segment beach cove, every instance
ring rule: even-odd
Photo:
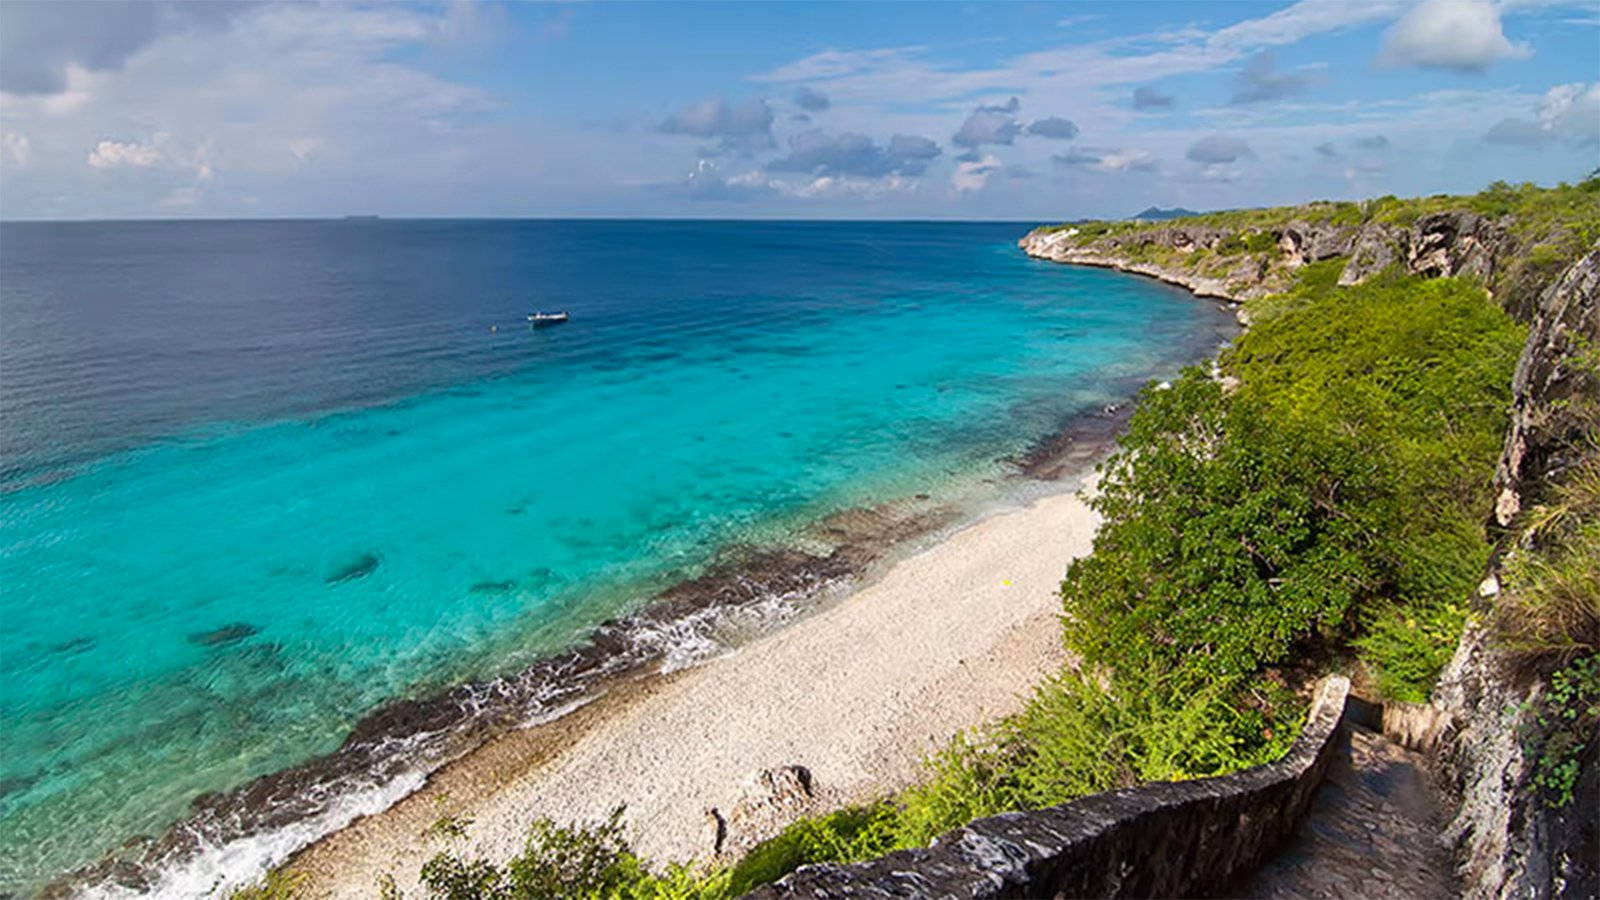
[[[18,890],[88,883],[195,896],[244,882],[311,842],[406,797],[436,769],[507,730],[552,720],[569,729],[596,711],[561,717],[598,696],[617,704],[642,674],[688,668],[821,610],[966,524],[1057,492],[1093,462],[1074,453],[1103,443],[1117,423],[1102,414],[1145,382],[1207,357],[1237,328],[1229,313],[1163,284],[1028,260],[1015,249],[1018,225],[898,223],[464,223],[382,222],[6,225],[7,246],[50,262],[7,286],[8,376],[3,570],[12,747],[0,799],[1,877]],[[1002,711],[1036,679],[1008,678],[881,758],[901,771],[953,731]],[[504,289],[523,282],[574,301],[572,323],[536,332],[512,327],[526,303]],[[64,332],[46,309],[126,303],[138,328]],[[867,780],[822,773],[818,791],[866,791]],[[968,664],[1000,645],[993,634],[967,649]],[[253,265],[294,277],[235,279]],[[189,345],[181,356],[158,351],[177,334]],[[618,236],[646,252],[615,258]],[[100,379],[102,365],[121,366],[122,382]],[[1057,579],[1070,553],[1045,558]],[[258,288],[221,296],[221,284]]]
[[[892,565],[881,577],[830,607],[700,666],[624,687],[554,723],[504,736],[440,771],[421,789],[385,812],[361,820],[294,857],[287,870],[309,876],[300,889],[316,897],[371,897],[386,874],[403,890],[414,889],[420,866],[441,849],[502,861],[521,849],[530,821],[542,817],[571,822],[601,820],[619,804],[639,852],[656,862],[710,861],[770,836],[795,817],[881,797],[918,780],[922,760],[956,733],[1016,711],[1036,684],[1063,664],[1057,586],[1069,560],[1090,551],[1096,520],[1073,480],[1023,507],[995,513]],[[466,839],[420,838],[442,814],[468,822]],[[804,767],[809,791],[772,791],[771,774],[792,766]]]

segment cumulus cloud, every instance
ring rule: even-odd
[[[776,172],[801,172],[817,176],[851,176],[874,178],[890,175],[916,176],[924,172],[928,161],[941,153],[937,144],[928,138],[912,135],[895,135],[886,146],[881,146],[865,135],[850,132],[833,134],[820,129],[813,129],[789,137],[789,153],[768,163],[766,169]]]
[[[1592,84],[1574,83],[1552,87],[1542,98],[1534,119],[1504,118],[1488,130],[1485,140],[1495,143],[1535,146],[1554,143],[1563,143],[1580,146],[1600,145],[1600,81]]]
[[[778,191],[755,171],[724,178],[716,165],[708,160],[700,160],[686,182],[690,199],[698,201],[721,202],[745,202],[774,196]]]
[[[827,110],[831,104],[829,98],[824,94],[808,86],[803,86],[795,92],[793,99],[796,105],[808,111],[817,112]]]
[[[1052,160],[1058,165],[1089,168],[1096,171],[1110,173],[1133,172],[1143,173],[1156,171],[1158,164],[1156,158],[1147,151],[1135,149],[1106,149],[1074,148],[1064,153],[1052,156]]]
[[[984,144],[1010,145],[1023,129],[1016,116],[1020,109],[1020,100],[1016,97],[1011,97],[1006,104],[992,105],[980,105],[972,112],[952,138],[952,142],[963,147],[976,148]]]
[[[870,199],[893,193],[908,191],[916,185],[915,181],[895,175],[882,178],[856,178],[844,176],[820,176],[803,185],[785,189],[785,193],[795,197],[807,199],[837,197],[863,198]]]
[[[27,136],[8,131],[0,133],[0,157],[8,161],[13,165],[19,167],[27,166],[31,158],[31,146]]]
[[[1304,91],[1312,83],[1306,76],[1277,70],[1275,56],[1271,50],[1264,50],[1253,57],[1236,78],[1235,89],[1230,101],[1234,104],[1246,104],[1281,100]]]
[[[751,152],[772,148],[775,144],[772,135],[773,113],[766,101],[759,98],[748,98],[737,103],[731,103],[721,95],[708,98],[681,110],[665,119],[659,126],[660,132],[719,139],[721,152]]]
[[[1132,97],[1133,107],[1137,110],[1171,109],[1174,105],[1174,98],[1170,95],[1163,94],[1153,88],[1146,86],[1140,86],[1134,90]]]
[[[1079,130],[1075,123],[1067,119],[1053,116],[1033,121],[1027,128],[1028,134],[1053,139],[1069,139],[1074,137],[1078,134]]]
[[[126,167],[139,168],[148,168],[157,164],[162,158],[163,154],[156,142],[144,144],[133,142],[121,142],[102,139],[88,155],[87,164],[96,169],[113,169]]]
[[[1115,150],[1104,155],[1094,167],[1101,171],[1114,172],[1151,172],[1156,170],[1157,163],[1154,157],[1145,150]]]
[[[1188,148],[1185,155],[1189,160],[1205,165],[1211,165],[1232,163],[1242,159],[1253,158],[1254,154],[1246,142],[1242,139],[1221,135],[1211,135],[1196,142]]]
[[[1003,169],[999,159],[991,153],[976,160],[959,162],[951,177],[951,185],[957,192],[968,193],[982,190],[987,184],[990,177]]]
[[[1532,50],[1525,44],[1513,44],[1503,32],[1500,9],[1489,0],[1425,0],[1396,21],[1384,35],[1379,61],[1387,65],[1441,68],[1473,72],[1482,71],[1497,61],[1528,56]]]

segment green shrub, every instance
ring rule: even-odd
[[[1143,673],[1099,680],[1068,671],[1041,684],[1023,712],[987,732],[960,737],[929,761],[932,777],[900,795],[897,845],[918,846],[972,819],[1009,810],[1042,808],[1091,794],[1156,780],[1181,780],[1227,773],[1276,759],[1293,742],[1303,713],[1300,702],[1280,686],[1256,678],[1243,683],[1191,678],[1185,673]]]
[[[502,866],[482,859],[465,859],[448,852],[438,854],[424,865],[420,874],[423,889],[431,900],[540,900],[551,898],[633,898],[637,900],[728,896],[724,874],[701,875],[683,866],[669,867],[663,875],[653,874],[632,850],[622,824],[623,808],[617,807],[605,821],[563,827],[546,818],[533,822],[522,852]]]
[[[298,894],[306,878],[303,874],[279,870],[271,872],[252,885],[237,889],[228,895],[229,900],[293,900]]]
[[[1600,655],[1591,653],[1577,658],[1551,676],[1547,693],[1541,700],[1535,720],[1544,737],[1539,746],[1527,748],[1527,753],[1534,761],[1530,779],[1545,795],[1550,806],[1561,807],[1571,804],[1585,754],[1591,752],[1600,723]]]
[[[1412,703],[1427,703],[1438,673],[1450,661],[1466,620],[1466,609],[1463,603],[1421,603],[1410,606],[1386,606],[1369,617],[1364,634],[1354,642],[1371,668],[1380,693],[1389,698]]]
[[[1496,608],[1494,621],[1497,643],[1522,671],[1535,675],[1545,674],[1585,654],[1600,654],[1600,544],[1600,444],[1593,435],[1584,455],[1570,468],[1548,498],[1523,513],[1517,532],[1524,550],[1513,555],[1505,569],[1503,591]]]
[[[732,869],[728,877],[728,891],[731,896],[738,896],[758,886],[776,881],[803,865],[826,862],[850,862],[876,857],[896,848],[895,835],[896,808],[889,804],[882,803],[848,808],[820,817],[800,819],[778,835],[753,847]]]
[[[1284,660],[1298,642],[1356,634],[1363,625],[1382,629],[1369,646],[1397,651],[1374,668],[1401,674],[1393,683],[1402,691],[1425,682],[1436,654],[1419,652],[1415,642],[1396,643],[1390,607],[1412,620],[1423,610],[1435,621],[1474,584],[1488,551],[1477,521],[1490,500],[1488,477],[1499,450],[1511,373],[1523,334],[1477,287],[1452,279],[1428,281],[1390,276],[1345,290],[1330,286],[1326,269],[1311,267],[1288,298],[1280,298],[1222,361],[1241,386],[1230,394],[1201,370],[1190,370],[1167,389],[1147,389],[1116,453],[1107,461],[1096,507],[1104,518],[1092,555],[1073,562],[1063,586],[1067,643],[1089,666],[1117,672],[1188,670],[1210,678],[1237,678]]]

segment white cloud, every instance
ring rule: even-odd
[[[154,166],[162,157],[162,152],[154,142],[147,144],[101,140],[87,156],[87,165],[99,169],[113,169],[125,167],[146,168]]]
[[[959,162],[951,177],[951,186],[958,192],[975,192],[985,188],[991,175],[1002,169],[1000,160],[992,153],[974,161]]]
[[[1097,170],[1107,172],[1145,172],[1154,171],[1157,166],[1156,158],[1147,151],[1134,149],[1123,149],[1111,151],[1102,155],[1091,167]]]
[[[1499,9],[1487,0],[1425,0],[1401,17],[1385,34],[1379,60],[1386,65],[1453,69],[1463,71],[1481,71],[1498,61],[1529,56],[1532,50],[1525,44],[1514,44],[1504,35]]]
[[[0,133],[0,157],[19,167],[27,166],[31,158],[31,146],[27,136],[8,131]]]
[[[1600,82],[1587,85],[1576,83],[1561,85],[1549,89],[1540,101],[1533,120],[1516,117],[1503,118],[1484,136],[1489,142],[1535,146],[1548,143],[1566,143],[1582,146],[1600,144]]]

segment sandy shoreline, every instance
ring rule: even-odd
[[[410,889],[423,862],[441,849],[502,860],[520,848],[528,822],[543,815],[562,821],[600,818],[622,803],[636,848],[653,861],[704,859],[715,854],[717,829],[709,808],[724,818],[729,849],[766,836],[791,817],[885,794],[916,779],[921,758],[959,731],[1016,710],[1039,679],[1062,664],[1056,589],[1069,561],[1090,551],[1097,517],[1075,493],[1060,493],[990,516],[891,566],[880,578],[833,606],[698,667],[625,685],[554,723],[502,736],[441,770],[423,788],[385,812],[359,820],[298,854],[289,867],[311,877],[304,887],[310,897],[372,897],[385,873]],[[760,807],[759,772],[796,764],[808,769],[815,796],[775,810]],[[465,840],[420,837],[442,811],[472,821]]]

